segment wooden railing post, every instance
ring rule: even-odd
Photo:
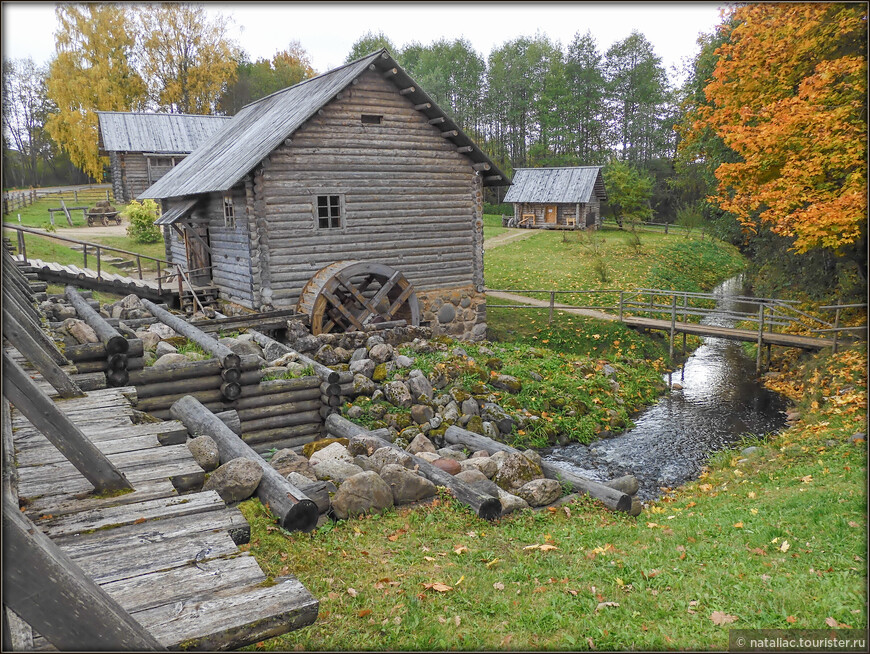
[[[554,312],[555,296],[555,291],[550,291],[550,295],[549,314],[548,324],[552,324]]]
[[[138,270],[139,279],[142,280],[143,278],[143,274],[141,261],[141,257],[137,256],[136,259],[137,266]]]
[[[621,321],[623,320],[624,300],[624,291],[620,291],[619,302],[619,320]]]
[[[759,305],[759,316],[758,320],[759,324],[758,328],[757,347],[756,369],[756,373],[760,374],[762,365],[763,345],[764,312],[765,308],[765,304],[761,303]]]
[[[688,293],[684,292],[683,297],[683,320],[684,326],[688,321],[688,314],[687,310],[688,298]],[[682,353],[685,358],[687,346],[687,334],[684,328],[682,335]]]
[[[158,290],[158,294],[162,296],[162,276],[159,259],[157,262],[157,278]]]
[[[88,252],[87,245],[83,245],[83,267],[87,269],[88,259],[87,261]]]
[[[837,303],[837,307],[835,311],[834,329],[833,336],[834,341],[833,346],[833,352],[836,354],[838,351],[839,329],[840,313],[840,300],[838,299]]]
[[[97,271],[97,278],[101,280],[101,249],[98,245],[96,248]]]
[[[675,328],[677,303],[676,298],[676,294],[672,295],[671,320],[670,330],[669,347],[669,356],[672,360],[674,350]]]
[[[23,262],[27,263],[26,245],[25,240],[24,233],[18,230],[18,246],[19,254],[21,254]]]

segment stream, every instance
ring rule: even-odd
[[[675,487],[696,477],[712,453],[730,446],[746,435],[761,436],[784,429],[787,399],[766,389],[756,380],[755,363],[742,349],[740,342],[707,337],[681,368],[664,376],[666,382],[682,385],[682,389],[672,389],[669,394],[634,418],[635,427],[614,438],[596,441],[589,445],[575,444],[550,448],[541,454],[554,465],[598,481],[604,481],[626,474],[633,474],[640,483],[638,498],[646,502],[661,495],[660,487]],[[738,276],[721,284],[712,292],[718,296],[717,311],[703,319],[704,324],[730,326],[734,323],[724,312],[744,309],[730,297],[743,295],[742,281]]]

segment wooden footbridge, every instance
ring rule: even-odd
[[[250,527],[238,508],[228,508],[217,492],[201,490],[204,474],[186,446],[189,431],[182,422],[145,420],[132,406],[137,394],[134,386],[84,391],[59,365],[65,360],[47,335],[27,321],[27,329],[10,315],[26,321],[35,308],[23,277],[4,266],[2,439],[3,445],[3,650],[75,650],[236,649],[311,624],[318,618],[318,601],[294,576],[267,577],[249,552],[239,549],[250,539]]]
[[[669,332],[670,338],[670,353],[672,357],[675,334],[689,334],[754,343],[758,345],[758,367],[760,371],[762,347],[771,346],[818,350],[829,347],[834,349],[855,336],[867,338],[866,304],[858,304],[817,306],[807,311],[797,308],[797,302],[768,298],[726,297],[708,293],[696,293],[657,289],[619,290],[505,290],[486,289],[488,297],[509,301],[513,304],[488,304],[487,309],[548,309],[550,323],[557,311],[609,321],[618,321],[635,328]],[[840,325],[842,312],[851,311],[864,311],[864,325],[857,327]],[[755,324],[755,328],[703,324],[698,320],[713,314],[739,324]],[[556,295],[570,295],[581,300],[576,304],[556,303]],[[789,333],[775,329],[799,326],[812,335]],[[741,308],[715,308],[717,302],[725,298]],[[829,322],[817,315],[834,313]],[[547,301],[527,294],[550,296]],[[592,299],[595,303],[583,302],[581,298]]]

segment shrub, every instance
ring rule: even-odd
[[[162,235],[159,227],[154,225],[158,212],[158,206],[152,199],[146,199],[142,204],[135,200],[125,207],[123,213],[128,219],[130,224],[127,229],[127,235],[137,243],[144,244],[159,242]]]
[[[508,203],[494,204],[485,202],[483,206],[483,214],[490,214],[499,215],[504,214],[512,217],[514,210],[512,204]]]

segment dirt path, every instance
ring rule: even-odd
[[[534,230],[524,229],[508,229],[508,231],[491,238],[484,241],[484,250],[490,249],[510,242],[517,239],[523,239],[532,236],[535,232]]]
[[[91,227],[69,227],[65,228],[59,227],[54,234],[58,236],[62,236],[87,241],[91,240],[92,237],[115,236],[121,237],[126,236],[127,225],[122,223],[121,225],[98,225]],[[39,228],[31,228],[41,231],[47,231]]]
[[[487,291],[487,296],[513,302],[519,304],[525,304],[537,307],[549,307],[550,302],[531,298],[517,294],[495,291]],[[554,309],[581,316],[585,316],[608,321],[615,321],[619,318],[613,315],[590,309],[582,309],[559,303],[554,303]]]

